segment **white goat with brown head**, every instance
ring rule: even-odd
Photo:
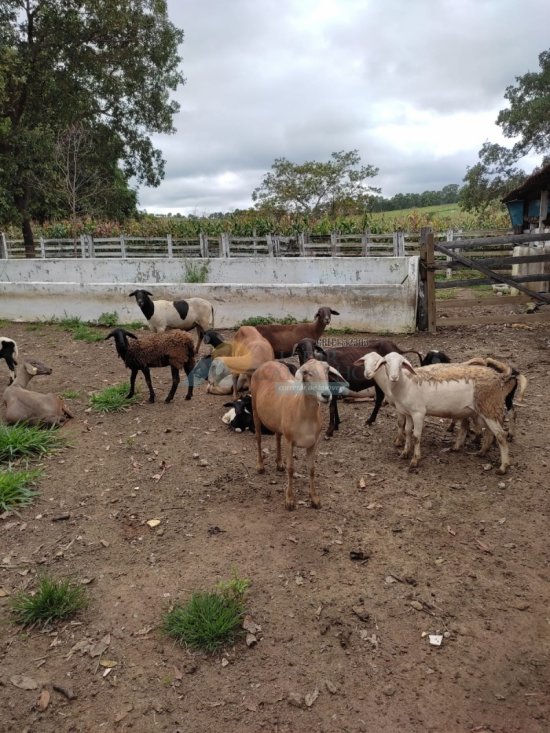
[[[282,460],[281,441],[284,435],[287,446],[287,460],[286,465],[288,480],[285,496],[285,507],[290,510],[295,509],[296,501],[293,482],[294,478],[294,461],[293,450],[295,446],[305,448],[306,452],[309,478],[309,494],[313,508],[319,508],[321,504],[315,488],[314,475],[314,463],[322,428],[321,405],[330,403],[331,395],[328,380],[329,371],[339,374],[326,363],[311,359],[298,369],[294,377],[287,366],[279,362],[271,361],[265,363],[254,372],[251,379],[251,392],[253,413],[258,453],[257,470],[261,473],[265,471],[262,450],[262,425],[276,435],[276,470],[285,471]]]

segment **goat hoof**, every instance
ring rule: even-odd
[[[258,466],[257,469],[257,473],[262,474],[266,473],[265,472],[265,467],[261,466]]]
[[[173,398],[166,398],[165,401],[166,404],[170,403],[170,401],[171,403]]]
[[[148,402],[152,404],[155,402],[155,398],[149,398]]]
[[[192,396],[191,398],[191,395],[186,395],[185,400],[187,401],[191,400]]]
[[[311,501],[311,505],[313,509],[317,509],[321,508],[321,502],[319,499],[315,500],[312,499]]]
[[[276,468],[278,472],[283,472],[285,471],[285,467],[284,464],[278,464]]]
[[[288,511],[292,511],[295,510],[296,506],[296,503],[294,502],[289,501],[285,501],[285,507]]]
[[[506,474],[508,466],[500,466],[496,471],[497,474],[502,475]]]

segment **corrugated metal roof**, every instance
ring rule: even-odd
[[[539,194],[543,190],[550,189],[550,163],[528,177],[523,184],[506,195],[502,200],[503,203],[506,203],[517,200],[524,200],[528,198],[533,194]]]

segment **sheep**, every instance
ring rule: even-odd
[[[61,425],[73,416],[64,403],[63,399],[58,395],[51,393],[38,393],[26,388],[33,377],[39,375],[48,375],[52,373],[52,369],[38,360],[28,359],[18,366],[15,380],[3,391],[3,402],[6,407],[5,419],[7,424],[14,424],[21,422],[31,425],[47,426],[51,427]]]
[[[314,321],[309,323],[289,324],[290,325],[278,324],[260,325],[256,327],[260,334],[269,341],[272,347],[276,358],[286,358],[292,355],[295,344],[306,338],[310,338],[316,341],[320,338],[324,331],[331,321],[331,315],[341,315],[336,311],[326,306],[320,307],[314,317]]]
[[[7,337],[0,337],[0,358],[3,358],[6,362],[10,375],[9,384],[13,383],[16,377],[15,368],[17,366],[18,350],[16,342],[12,339]]]
[[[301,365],[310,358],[326,361],[342,375],[349,385],[349,390],[338,390],[338,394],[334,390],[329,413],[329,425],[326,432],[326,437],[331,437],[335,430],[339,429],[340,420],[338,412],[337,402],[338,396],[349,396],[349,392],[354,393],[360,392],[371,387],[375,387],[375,405],[366,423],[371,426],[376,421],[377,415],[384,399],[384,393],[377,383],[370,379],[365,379],[363,366],[355,366],[355,362],[367,352],[375,352],[383,356],[393,351],[400,353],[410,353],[402,351],[393,341],[383,339],[368,341],[366,346],[361,347],[347,346],[331,348],[324,348],[315,343],[314,339],[306,338],[298,342],[295,347],[294,352],[298,357]],[[420,357],[419,352],[413,351],[415,353]]]
[[[449,417],[461,420],[461,430],[453,449],[458,449],[464,445],[466,434],[463,421],[471,417],[485,425],[499,443],[501,462],[497,472],[505,474],[510,464],[506,433],[502,425],[502,405],[506,396],[515,386],[517,378],[511,370],[502,373],[491,367],[474,364],[437,364],[414,369],[405,357],[394,352],[380,358],[368,353],[357,362],[363,364],[366,376],[381,381],[399,414],[406,417],[406,443],[401,457],[409,457],[412,449],[413,455],[410,465],[411,469],[417,466],[421,457],[420,442],[425,414],[443,417]],[[491,442],[486,440],[479,453],[484,455]]]
[[[262,336],[255,327],[245,326],[241,326],[234,337],[232,356],[223,356],[218,358],[229,368],[233,376],[233,398],[237,400],[238,394],[238,381],[239,375],[243,374],[252,375],[255,370],[265,362],[275,359],[273,349],[269,341]]]
[[[427,366],[432,364],[443,363],[451,363],[451,359],[446,353],[439,350],[429,350],[425,356],[421,357],[421,366]]]
[[[201,298],[190,298],[186,300],[171,301],[165,300],[152,300],[152,293],[142,289],[136,289],[128,297],[135,297],[136,301],[147,320],[149,328],[158,333],[162,333],[168,329],[180,329],[186,331],[196,329],[198,338],[195,351],[198,355],[204,334],[210,323],[214,328],[214,309],[210,302]]]
[[[273,361],[269,361],[260,366],[253,374],[251,380],[251,390],[253,414],[257,444],[257,471],[262,474],[265,470],[262,449],[262,425],[276,434],[276,460],[277,470],[284,471],[281,453],[281,440],[284,435],[287,446],[287,460],[286,464],[288,480],[285,496],[285,505],[288,510],[293,510],[297,504],[293,487],[294,471],[294,446],[306,448],[309,479],[309,494],[313,508],[319,508],[321,503],[315,489],[314,476],[314,463],[322,426],[320,405],[329,403],[331,396],[328,381],[328,374],[335,371],[327,363],[311,359],[299,368],[294,378],[286,365]]]
[[[188,376],[195,365],[194,352],[192,339],[188,334],[177,331],[170,331],[166,333],[144,334],[139,338],[132,333],[122,328],[116,328],[106,336],[105,340],[113,338],[115,342],[117,353],[131,372],[129,392],[126,397],[130,398],[134,395],[137,372],[142,371],[149,390],[149,402],[154,404],[155,396],[150,375],[150,368],[170,366],[172,375],[172,386],[165,400],[166,404],[171,402],[176,392],[180,380],[179,371],[182,367]],[[193,386],[190,382],[185,400],[190,400],[193,392]]]

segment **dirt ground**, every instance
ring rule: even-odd
[[[119,414],[100,416],[87,410],[90,393],[128,378],[111,342],[80,343],[54,326],[6,325],[1,331],[18,341],[21,354],[37,356],[55,370],[35,386],[43,391],[78,390],[79,396],[69,401],[76,416],[63,430],[71,446],[45,461],[39,497],[29,508],[0,517],[0,730],[20,733],[183,732],[265,733],[454,733],[544,733],[550,730],[550,607],[548,517],[550,441],[547,399],[550,370],[550,325],[535,324],[531,330],[501,326],[470,326],[396,338],[404,347],[443,349],[456,359],[489,354],[513,362],[528,376],[529,384],[511,451],[513,465],[505,478],[496,475],[498,452],[494,446],[488,458],[449,451],[452,439],[441,420],[428,419],[423,439],[423,460],[417,472],[410,474],[393,445],[395,421],[387,405],[372,428],[364,426],[372,403],[342,404],[340,432],[320,445],[316,472],[322,509],[309,507],[303,451],[297,451],[298,508],[291,514],[283,506],[284,475],[274,469],[274,437],[264,438],[269,451],[267,473],[256,475],[254,436],[232,433],[221,421],[224,398],[199,390],[189,403],[182,385],[170,406],[161,401],[169,388],[169,369],[152,372],[159,402],[149,405],[140,375],[142,402]],[[187,651],[162,635],[157,626],[170,603],[229,578],[234,567],[251,582],[247,604],[251,618],[262,627],[257,645],[248,648],[243,640],[214,657]],[[75,620],[52,629],[24,631],[10,623],[8,595],[34,584],[36,574],[44,571],[85,581],[91,603]],[[10,681],[15,674],[34,678],[38,689],[21,690]],[[35,704],[43,687],[52,694],[44,712]],[[429,633],[444,635],[441,647],[430,646]],[[145,523],[154,517],[161,523],[152,529]]]

